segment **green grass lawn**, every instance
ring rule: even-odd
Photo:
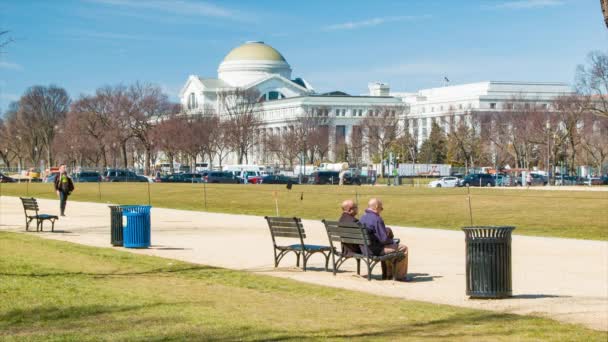
[[[436,189],[410,187],[330,186],[295,185],[290,192],[282,185],[149,184],[152,206],[158,207],[258,215],[277,215],[273,195],[276,190],[280,216],[297,216],[310,219],[337,218],[340,212],[339,206],[341,201],[347,198],[358,200],[363,209],[369,197],[376,196],[383,198],[385,210],[383,214],[387,223],[395,225],[455,229],[470,224],[470,219],[466,188]],[[513,225],[517,227],[515,234],[602,240],[608,240],[608,192],[513,190],[501,189],[471,188],[471,204],[474,225]],[[148,204],[148,183],[83,183],[75,185],[77,189],[70,200],[125,204]],[[28,195],[40,198],[57,198],[50,184],[2,184],[3,195]]]
[[[253,341],[319,339],[342,340],[471,340],[480,341],[497,340],[606,341],[607,333],[541,318],[506,314],[388,298],[344,290],[305,284],[290,280],[198,265],[104,248],[94,248],[65,242],[43,239],[27,234],[0,232],[0,340],[8,341],[17,340],[137,340],[141,341],[170,340],[248,340]]]

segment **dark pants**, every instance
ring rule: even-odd
[[[59,191],[60,195],[60,211],[62,215],[65,213],[65,209],[68,197],[69,196],[67,192],[61,191]]]

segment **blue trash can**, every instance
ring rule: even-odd
[[[150,206],[121,206],[123,215],[126,220],[123,225],[123,245],[127,248],[146,248],[150,247],[151,241],[151,233]]]

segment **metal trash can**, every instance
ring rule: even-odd
[[[111,213],[111,244],[114,246],[123,246],[123,233],[122,212],[122,208],[117,205],[113,206],[109,206]]]
[[[121,206],[123,216],[127,221],[122,223],[124,227],[123,232],[123,243],[125,248],[146,248],[150,247],[151,241],[151,233],[150,206]]]
[[[464,227],[461,229],[465,232],[466,250],[466,294],[472,298],[501,298],[510,297],[512,293],[511,244],[511,232],[516,228],[512,226],[477,226],[473,227]]]

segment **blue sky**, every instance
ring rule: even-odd
[[[0,4],[0,30],[9,30],[13,41],[0,56],[0,110],[5,110],[10,101],[16,100],[29,86],[55,84],[66,88],[73,98],[90,93],[101,86],[142,81],[158,84],[174,99],[190,73],[206,77],[216,77],[218,64],[231,49],[248,40],[261,40],[278,49],[292,66],[293,75],[305,78],[319,91],[342,90],[352,94],[366,93],[369,81],[389,82],[393,91],[409,91],[440,86],[445,74],[455,84],[488,80],[573,82],[576,65],[584,62],[590,50],[608,50],[608,31],[604,25],[598,0],[579,0],[413,1],[268,1],[124,0],[69,0],[63,1],[3,0]]]

